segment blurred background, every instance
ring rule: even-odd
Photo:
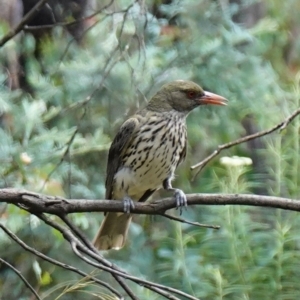
[[[296,0],[267,0],[263,1],[239,0],[181,0],[118,0],[108,1],[86,0],[50,0],[27,24],[25,30],[0,48],[0,188],[13,187],[69,198],[103,199],[107,152],[111,141],[122,122],[146,102],[164,83],[177,79],[190,79],[202,85],[204,89],[221,95],[229,99],[228,107],[206,107],[193,111],[188,119],[189,142],[187,159],[179,168],[174,185],[189,193],[243,193],[279,196],[300,199],[300,119],[296,118],[285,130],[226,150],[203,169],[192,181],[196,171],[190,171],[190,166],[202,160],[220,145],[255,132],[269,128],[280,122],[300,106],[300,2]],[[135,216],[131,226],[128,241],[124,250],[104,253],[106,257],[132,274],[179,289],[203,299],[298,299],[300,295],[300,236],[300,215],[295,212],[256,207],[206,206],[189,207],[183,214],[184,219],[222,226],[220,230],[200,228],[157,217]],[[0,230],[0,256],[21,271],[44,299],[112,299],[108,291],[90,283],[84,285],[80,276],[50,264],[28,253]],[[12,205],[0,205],[0,221],[31,246],[48,255],[88,272],[94,271],[72,255],[71,247],[57,232],[34,217]],[[0,0],[0,38],[17,25],[37,1],[31,0]],[[0,299],[23,300],[35,299],[16,274],[4,264],[0,265]],[[83,213],[68,216],[89,238],[93,237],[103,217],[100,213]],[[162,299],[142,287],[130,285],[140,299]],[[221,156],[251,157],[252,165],[229,160],[220,160]],[[113,278],[99,271],[98,277],[115,286]],[[154,198],[161,198],[170,194],[157,193]]]

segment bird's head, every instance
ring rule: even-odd
[[[201,105],[227,105],[227,99],[220,96],[203,90],[200,86],[193,82],[181,80],[177,80],[163,85],[161,89],[152,97],[148,104],[148,109],[160,112],[176,111],[184,114],[188,114],[192,110],[197,107]]]

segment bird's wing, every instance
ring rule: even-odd
[[[113,183],[114,177],[120,166],[122,162],[121,159],[122,155],[126,150],[130,144],[139,124],[139,121],[137,117],[132,117],[123,123],[123,124],[116,135],[110,147],[108,158],[107,167],[106,181],[105,185],[106,189],[106,199],[112,199]]]
[[[187,141],[186,140],[184,147],[181,152],[180,155],[180,157],[178,163],[176,167],[177,168],[179,164],[180,164],[185,160],[186,156],[187,145]]]

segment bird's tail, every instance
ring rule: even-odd
[[[116,213],[111,212],[106,215],[104,220],[103,220],[99,230],[95,237],[93,241],[94,246],[99,250],[119,249],[123,247],[125,243],[130,223],[132,218],[130,214]]]

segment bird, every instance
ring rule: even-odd
[[[115,136],[109,149],[106,173],[106,199],[117,200],[122,200],[124,205],[124,212],[108,212],[105,217],[93,241],[94,246],[99,250],[121,249],[125,243],[132,217],[129,210],[134,208],[134,201],[144,202],[157,190],[162,188],[168,191],[173,192],[177,207],[182,207],[187,205],[186,195],[182,190],[172,187],[172,181],[177,166],[185,159],[187,144],[186,116],[194,109],[203,105],[227,105],[227,99],[216,94],[204,90],[197,84],[191,81],[177,80],[164,84],[161,88],[150,100],[145,107],[137,112],[123,123]]]

